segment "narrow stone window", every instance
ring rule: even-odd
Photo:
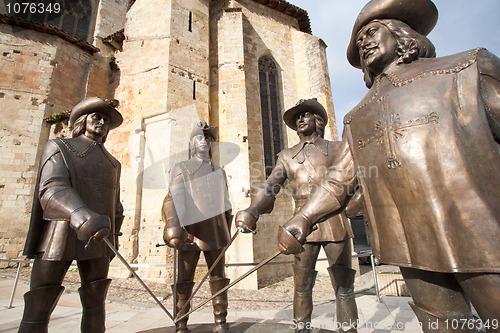
[[[266,178],[269,176],[275,164],[277,158],[277,154],[282,150],[281,130],[280,121],[280,113],[278,99],[278,76],[277,67],[274,61],[269,56],[264,56],[259,59],[259,73],[260,97],[264,151],[265,168]]]
[[[196,82],[197,81],[193,80],[193,100],[196,100]]]
[[[192,13],[193,12],[189,11],[188,27],[188,31],[191,32],[192,32]]]
[[[43,0],[38,0],[36,10],[25,10],[12,14],[18,17],[32,21],[51,25],[61,29],[87,42],[88,38],[92,12],[92,6],[89,0],[67,0],[63,1]],[[39,10],[41,8],[50,9],[45,11]],[[53,7],[57,3],[58,7]],[[26,2],[24,1],[16,1],[19,2]]]

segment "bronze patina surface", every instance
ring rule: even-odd
[[[211,146],[217,139],[217,128],[208,126],[204,121],[196,124],[189,138],[190,159],[176,164],[172,172],[172,178],[167,195],[164,200],[162,208],[162,217],[165,222],[164,237],[165,242],[179,251],[179,270],[176,284],[174,288],[176,299],[176,308],[177,318],[189,311],[189,300],[193,289],[195,270],[202,250],[206,261],[211,270],[209,282],[212,294],[216,293],[227,285],[230,281],[225,276],[225,261],[223,256],[216,264],[217,258],[231,239],[230,230],[232,218],[225,171],[212,163],[211,156]],[[215,323],[213,327],[213,332],[227,332],[226,320],[228,303],[227,298],[227,292],[223,292],[212,300]],[[176,322],[176,332],[188,332],[188,315]]]
[[[119,197],[120,163],[105,149],[104,144],[110,129],[118,127],[123,121],[121,114],[113,107],[98,97],[88,97],[73,108],[70,118],[70,125],[73,129],[72,138],[48,140],[42,151],[31,220],[24,253],[27,257],[35,259],[31,275],[30,291],[25,294],[25,309],[19,332],[46,332],[51,314],[64,288],[61,284],[72,261],[77,260],[81,281],[80,295],[83,308],[81,332],[105,332],[105,309],[104,305],[107,289],[111,280],[107,278],[109,263],[114,254],[102,240],[106,237],[117,246],[117,235],[123,220],[123,209]]]
[[[500,175],[498,171],[500,164],[500,60],[488,51],[480,48],[445,57],[435,58],[434,45],[424,36],[431,31],[437,19],[437,10],[430,0],[372,0],[363,9],[356,20],[348,50],[348,58],[351,64],[362,69],[369,92],[344,119],[345,131],[337,159],[316,192],[291,221],[284,226],[302,242],[306,236],[302,231],[345,205],[359,182],[370,228],[373,251],[385,263],[400,266],[414,301],[413,307],[425,332],[447,332],[453,330],[446,322],[472,319],[469,302],[474,306],[483,322],[500,319]],[[437,328],[429,326],[431,322],[438,322]]]
[[[315,99],[300,100],[296,105],[284,113],[283,120],[289,127],[297,131],[300,141],[296,146],[280,151],[275,167],[263,186],[255,191],[250,207],[237,213],[236,218],[236,225],[247,231],[254,230],[260,214],[269,213],[273,209],[275,198],[288,179],[289,185],[285,188],[290,190],[295,202],[295,211],[298,212],[324,176],[336,157],[341,143],[323,139],[324,129],[328,119],[326,109]],[[287,241],[279,245],[289,250],[283,252],[296,252],[293,266],[294,276],[294,317],[300,324],[310,322],[313,309],[312,292],[317,273],[315,267],[320,249],[323,247],[330,263],[329,272],[338,302],[337,311],[337,321],[343,324],[344,331],[355,332],[358,317],[353,288],[355,272],[352,268],[351,258],[352,248],[351,242],[352,232],[349,221],[343,212],[326,220],[307,236],[306,244],[302,247],[293,236],[284,229],[280,229],[280,234],[288,234]],[[307,328],[297,327],[295,332],[311,332]]]

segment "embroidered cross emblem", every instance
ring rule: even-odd
[[[385,143],[385,148],[387,159],[387,167],[390,169],[394,169],[402,165],[398,159],[395,141],[403,137],[408,129],[433,123],[438,123],[439,117],[436,112],[432,112],[422,117],[419,117],[402,122],[400,114],[385,112],[382,119],[377,121],[372,136],[366,139],[358,141],[358,148],[363,149],[372,142],[376,142],[377,146]],[[388,110],[386,101],[383,97],[381,102],[384,102],[384,110]]]

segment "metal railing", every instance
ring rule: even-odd
[[[0,257],[0,262],[4,262],[17,263],[17,270],[9,302],[8,309],[13,308],[13,302],[19,279],[21,268],[21,264],[32,264],[34,260],[6,259],[1,259]],[[374,257],[371,250],[363,251],[359,253],[354,253],[351,257],[370,257],[371,260],[372,270],[376,294],[378,302],[381,302],[378,285],[374,261],[375,263]],[[166,267],[168,268],[173,267],[173,264],[130,264],[131,267],[136,268],[141,268]],[[261,262],[250,262],[248,263],[226,263],[225,266],[227,267],[250,266],[256,266]],[[290,264],[294,261],[280,261],[278,262],[270,262],[266,265]],[[119,267],[124,266],[121,264],[111,264],[110,267]],[[323,261],[327,260],[327,258],[320,258],[316,261]],[[207,267],[207,264],[201,264],[197,267]],[[72,262],[72,266],[76,266],[76,264]]]

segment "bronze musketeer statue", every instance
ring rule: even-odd
[[[109,131],[119,126],[124,120],[119,112],[102,99],[95,97],[88,97],[73,108],[70,117],[70,125],[73,129],[72,138],[49,140],[45,145],[41,155],[39,171],[35,192],[31,221],[24,252],[28,258],[35,258],[31,274],[30,291],[24,295],[25,305],[24,313],[18,332],[47,332],[50,316],[63,290],[62,281],[73,260],[77,261],[81,282],[79,290],[83,311],[81,331],[87,333],[105,332],[105,298],[111,280],[107,278],[110,261],[114,255],[102,239],[109,236],[116,246],[116,235],[123,221],[123,208],[120,202],[120,163],[105,149],[104,144]]]
[[[300,143],[279,153],[276,164],[266,182],[254,193],[250,207],[235,214],[236,226],[248,232],[256,229],[256,222],[261,214],[270,213],[274,206],[275,197],[288,179],[290,183],[295,204],[295,212],[299,211],[309,197],[312,189],[322,180],[338,153],[340,142],[324,140],[324,131],[328,118],[326,110],[316,99],[299,100],[297,105],[286,111],[283,116],[283,121],[299,135]],[[354,282],[355,272],[352,268],[352,229],[344,213],[340,213],[319,224],[317,229],[307,236],[304,252],[295,254],[293,269],[294,273],[294,296],[293,309],[297,327],[296,332],[310,332],[313,307],[312,292],[317,273],[315,267],[320,248],[324,248],[330,266],[328,270],[336,295],[337,322],[343,331],[355,332],[358,316],[354,295]]]
[[[325,179],[301,210],[284,226],[289,233],[282,233],[279,241],[285,254],[296,236],[303,243],[312,225],[334,213],[348,202],[356,182],[360,184],[370,227],[373,251],[384,263],[399,266],[413,299],[412,307],[422,325],[424,332],[452,332],[451,321],[472,321],[471,302],[484,323],[498,321],[500,313],[500,149],[500,60],[484,48],[435,59],[434,45],[425,37],[437,22],[437,9],[430,0],[371,0],[361,11],[355,23],[347,53],[348,60],[355,67],[362,69],[369,92],[355,108],[345,116],[343,140],[337,158]],[[499,332],[490,325],[488,332]],[[365,171],[377,169],[376,175]]]
[[[178,317],[188,312],[190,305],[186,304],[190,298],[194,284],[194,278],[197,264],[202,250],[208,267],[212,267],[219,255],[230,240],[230,232],[232,220],[231,209],[225,171],[212,163],[212,146],[218,138],[218,128],[209,126],[203,121],[196,125],[190,135],[189,147],[190,159],[176,164],[173,170],[169,191],[164,200],[162,208],[162,216],[165,223],[164,240],[170,246],[179,250],[179,270],[177,282],[175,287],[176,311]],[[226,291],[212,299],[215,324],[212,331],[220,333],[229,331],[226,321],[228,303]],[[210,273],[210,288],[213,295],[230,283],[225,274],[225,261],[223,256],[215,265]],[[188,315],[175,322],[177,332],[190,332],[187,325]]]

